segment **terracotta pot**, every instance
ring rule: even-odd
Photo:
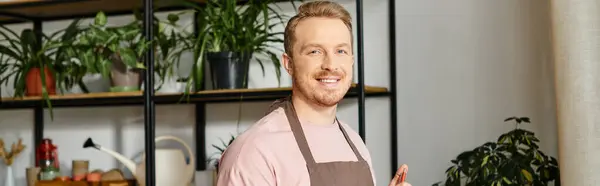
[[[25,96],[42,96],[42,81],[40,68],[31,68],[28,73],[27,71],[26,78]],[[44,70],[45,77],[46,83],[46,89],[49,95],[55,95],[56,93],[56,86],[55,81],[48,67],[47,66]]]

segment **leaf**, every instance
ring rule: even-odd
[[[120,56],[123,63],[130,67],[138,67],[138,65],[137,58],[135,53],[132,49],[128,48],[119,48],[119,56]]]
[[[514,183],[512,182],[508,179],[509,178],[504,177],[501,179],[506,183],[510,185]]]
[[[107,18],[104,12],[100,11],[101,12],[98,12],[94,20],[94,24],[100,26],[105,26],[107,22]]]
[[[524,169],[521,169],[521,172],[523,176],[528,180],[526,181],[533,182],[533,178],[530,172]]]
[[[510,117],[508,118],[507,118],[503,121],[505,122],[510,121],[516,119],[516,117]]]
[[[171,13],[169,14],[168,14],[167,18],[169,22],[173,24],[177,22],[179,20],[179,16],[176,14]]]
[[[485,156],[481,164],[481,168],[482,167],[487,164],[490,156]]]

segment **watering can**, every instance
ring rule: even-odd
[[[182,144],[188,152],[190,156],[190,161],[187,165],[185,157],[182,151],[178,149],[155,149],[155,177],[156,186],[190,186],[195,173],[195,160],[191,148],[182,140],[173,136],[161,136],[155,138],[155,142],[157,143],[164,140],[173,140]],[[83,145],[84,148],[94,148],[112,156],[121,162],[135,177],[140,186],[145,186],[145,154],[142,162],[138,165],[132,160],[112,150],[103,147],[93,142],[91,138],[88,138]]]

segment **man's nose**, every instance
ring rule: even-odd
[[[335,71],[339,70],[339,63],[336,62],[336,59],[334,55],[332,54],[327,54],[329,55],[325,55],[322,63],[321,68],[324,70],[331,71]]]

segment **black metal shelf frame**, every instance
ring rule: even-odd
[[[398,167],[397,114],[396,59],[395,0],[388,0],[389,38],[390,68],[390,91],[386,94],[378,94],[374,96],[390,96],[390,108],[391,160],[391,175],[393,177]],[[155,186],[155,151],[150,149],[155,149],[155,107],[157,103],[161,104],[161,101],[156,99],[153,91],[143,91],[144,116],[146,167],[146,185],[151,186]],[[366,143],[365,99],[364,66],[364,61],[363,0],[355,0],[356,5],[357,25],[357,47],[358,61],[357,65],[358,71],[358,81],[355,95],[350,95],[350,97],[358,96],[359,135]],[[201,160],[206,160],[205,135],[206,131],[205,127],[206,121],[206,101],[194,102],[196,117],[195,125],[196,159]],[[34,134],[35,146],[38,146],[43,137],[44,123],[43,105],[31,105],[34,109]],[[144,13],[144,35],[146,40],[152,40],[154,32],[151,28],[153,20],[153,9],[152,0],[142,0]],[[147,63],[154,60],[154,48],[151,48],[146,52],[144,60],[148,69],[144,73],[146,81],[144,85],[145,90],[153,90],[150,85],[153,85],[154,77],[152,74],[154,67],[154,63]],[[66,17],[45,19],[36,17],[34,18],[17,15],[7,14],[1,13],[0,15],[17,17],[33,21],[33,29],[38,32],[42,32],[42,21],[61,19],[69,19],[74,17]],[[197,170],[206,170],[206,165],[205,161],[197,161]],[[119,104],[102,105],[98,104],[92,106],[118,106]],[[125,103],[122,105],[136,105],[140,103]],[[266,99],[250,99],[250,101],[260,101]],[[194,23],[197,22],[194,16]],[[57,3],[61,1],[51,1]]]

